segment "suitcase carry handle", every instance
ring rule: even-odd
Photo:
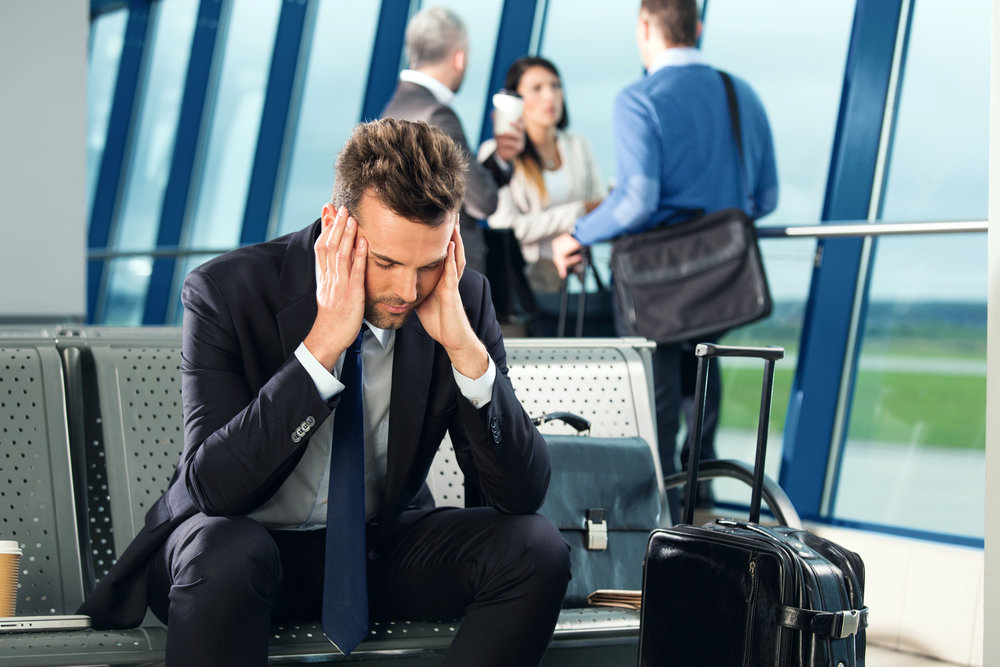
[[[748,357],[774,361],[782,359],[784,355],[784,349],[778,346],[768,346],[762,347],[721,345],[709,343],[699,343],[694,350],[697,357]]]
[[[764,479],[764,465],[775,361],[784,357],[784,349],[777,346],[758,347],[728,346],[705,343],[698,343],[694,352],[698,359],[697,377],[694,401],[696,413],[695,426],[689,434],[688,476],[682,520],[683,524],[692,524],[693,520],[700,459],[708,376],[708,360],[712,357],[741,357],[760,358],[764,360],[764,372],[761,395],[760,411],[758,421],[757,440],[750,507],[750,522],[759,523]]]
[[[801,529],[802,525],[800,517],[783,489],[769,477],[765,475],[762,488],[762,498],[780,525]],[[721,478],[733,478],[744,482],[752,487],[755,469],[745,462],[729,459],[711,459],[699,462],[699,481]],[[688,473],[685,471],[672,474],[664,479],[664,489],[685,486]]]
[[[571,272],[580,280],[580,291],[577,295],[577,314],[574,332],[575,337],[582,337],[586,313],[586,279],[588,271],[594,276],[598,292],[604,289],[603,282],[595,266],[592,264],[589,249],[585,247],[582,252],[578,271]],[[565,338],[569,304],[569,275],[562,280],[560,292],[560,306],[556,336]]]

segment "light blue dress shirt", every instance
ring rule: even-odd
[[[640,232],[676,215],[699,210],[706,213],[737,206],[757,218],[776,208],[778,191],[776,163],[772,135],[764,107],[751,86],[737,77],[732,77],[738,103],[746,176],[741,175],[724,86],[718,71],[706,64],[697,48],[668,48],[653,59],[648,75],[622,90],[615,98],[613,117],[616,161],[616,186],[596,209],[578,219],[572,234],[585,246],[625,234]]]

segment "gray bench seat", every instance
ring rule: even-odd
[[[90,328],[22,338],[0,336],[0,389],[12,388],[8,403],[30,406],[17,417],[38,435],[29,441],[13,437],[10,426],[0,434],[1,451],[10,452],[12,440],[36,461],[37,474],[25,478],[25,492],[40,500],[40,509],[29,502],[4,503],[3,537],[23,543],[26,557],[21,593],[32,596],[30,605],[19,599],[19,613],[71,613],[109,568],[140,527],[147,509],[166,487],[182,446],[179,363],[180,330],[175,328],[140,329]],[[641,436],[655,443],[647,344],[639,340],[559,339],[513,339],[507,342],[511,378],[518,396],[531,416],[564,409],[591,419],[593,436]],[[150,614],[143,628],[118,632],[27,633],[0,635],[0,663],[7,665],[162,664],[167,633]],[[637,653],[639,613],[618,608],[563,609],[544,665],[634,664]],[[392,661],[394,665],[440,663],[458,624],[397,621],[374,623],[370,637],[351,655],[351,661]],[[275,628],[270,644],[270,663],[335,663],[345,660],[325,638],[317,623]],[[464,505],[462,476],[446,441],[436,459],[428,481],[439,504]],[[10,456],[0,457],[0,472],[10,472],[14,466]],[[544,424],[542,431],[565,432],[563,423]],[[0,410],[9,407],[0,393]]]

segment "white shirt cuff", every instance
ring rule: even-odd
[[[296,357],[312,379],[320,396],[327,401],[344,389],[344,385],[325,368],[312,354],[303,343],[299,344],[294,353]]]
[[[492,357],[488,357],[488,369],[482,376],[476,379],[470,379],[463,375],[453,368],[453,373],[459,390],[465,398],[469,400],[475,408],[481,408],[491,401],[496,374],[496,367]]]

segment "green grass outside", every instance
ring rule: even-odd
[[[848,436],[853,439],[867,439],[904,444],[914,443],[931,446],[983,450],[985,446],[985,408],[986,380],[984,376],[886,371],[862,371],[857,377]],[[723,377],[723,402],[720,422],[722,427],[751,430],[756,429],[762,373],[760,368],[735,368],[722,361]],[[771,419],[772,431],[778,432],[784,425],[793,374],[792,368],[783,369],[776,367]]]

